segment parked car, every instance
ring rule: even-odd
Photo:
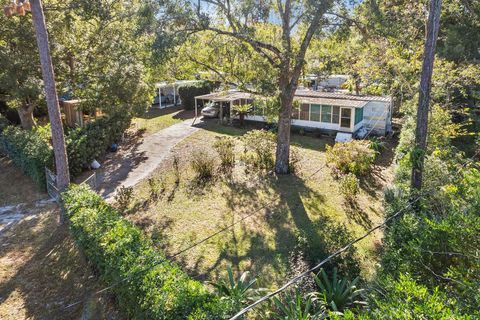
[[[201,114],[205,117],[211,118],[215,118],[219,117],[220,109],[220,103],[216,102],[210,102],[205,105],[206,106],[202,109]]]

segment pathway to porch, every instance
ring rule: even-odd
[[[199,126],[192,126],[193,118],[188,120],[175,124],[156,133],[124,144],[117,153],[111,153],[102,165],[102,168],[97,171],[98,187],[99,193],[105,198],[112,198],[120,187],[132,187],[147,177],[156,169],[169,153],[172,148],[178,143],[190,135],[199,130]]]

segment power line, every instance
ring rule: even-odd
[[[349,243],[342,248],[333,253],[319,263],[315,266],[297,276],[293,278],[278,289],[266,295],[260,299],[246,307],[239,312],[230,319],[231,320],[239,319],[243,315],[252,309],[259,304],[271,298],[280,293],[303,278],[310,275],[313,272],[332,259],[336,257],[347,250],[353,245],[369,236],[370,234],[379,229],[385,225],[390,221],[398,216],[413,205],[415,203],[420,200],[421,196],[418,196],[416,199],[408,203],[408,205],[404,207],[393,215],[388,218],[384,220],[384,222],[368,230],[365,234]]]
[[[249,305],[230,318],[230,320],[235,320],[248,312],[254,308],[259,304],[275,296],[283,291],[303,278],[312,274],[316,270],[329,261],[349,249],[350,247],[366,238],[368,236],[375,231],[387,225],[387,223],[394,219],[406,210],[410,208],[424,196],[418,195],[415,199],[411,201],[404,207],[386,219],[380,224],[368,230],[365,234],[358,238],[352,241],[340,249],[330,255],[315,266],[297,276],[293,278],[278,289],[266,295],[260,299],[253,303]],[[455,174],[455,177],[459,175],[462,169],[463,169],[469,164],[468,160],[472,160],[480,153],[480,149],[460,167]]]
[[[109,286],[95,292],[94,295],[97,295],[109,290],[120,284],[144,273],[147,272],[155,267],[173,259],[219,235],[228,230],[234,227],[240,223],[254,216],[263,209],[264,209],[278,201],[276,199],[266,203],[249,214],[234,222],[220,229],[208,236],[184,248],[177,252],[154,263],[150,266],[142,270],[136,272],[125,278],[121,279]],[[327,166],[324,164],[310,175],[304,180],[306,182],[312,178],[324,168]],[[83,300],[80,300],[65,307],[64,309],[70,308],[83,302]],[[299,202],[292,210],[294,210],[303,203]]]

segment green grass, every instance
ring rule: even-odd
[[[148,134],[152,134],[175,124],[181,122],[187,118],[189,118],[184,115],[184,111],[179,107],[172,107],[164,109],[152,108],[146,113],[142,116],[134,118],[132,122],[135,127],[139,130],[144,130]]]
[[[332,141],[295,135],[292,139],[300,155],[300,167],[297,175],[280,176],[245,173],[245,168],[238,163],[231,180],[219,178],[205,187],[196,186],[189,163],[191,157],[195,150],[204,150],[213,155],[214,151],[211,146],[215,136],[222,135],[241,136],[246,130],[230,127],[220,127],[212,123],[178,145],[174,151],[180,161],[180,183],[175,185],[171,158],[154,176],[164,181],[166,188],[161,199],[142,208],[128,217],[142,227],[152,238],[155,244],[172,254],[232,223],[255,211],[254,216],[241,222],[234,228],[179,256],[178,260],[191,275],[210,280],[225,274],[226,266],[231,265],[238,271],[248,270],[260,276],[262,285],[269,287],[280,284],[288,274],[288,257],[298,244],[299,235],[305,237],[314,248],[322,243],[330,245],[330,250],[336,249],[335,239],[343,235],[332,234],[332,228],[344,224],[354,236],[361,235],[367,228],[380,222],[383,217],[381,184],[362,190],[354,208],[345,206],[343,197],[339,193],[337,182],[331,177],[330,169],[324,168],[314,176],[309,177],[325,163],[324,146]],[[358,247],[358,259],[364,275],[371,275],[375,266],[375,245],[382,235],[378,233],[364,240]],[[145,182],[137,191],[137,198],[148,199],[148,188]],[[237,151],[242,152],[241,143],[237,141]]]

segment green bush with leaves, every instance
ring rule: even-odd
[[[131,118],[128,114],[115,114],[95,120],[84,127],[72,129],[66,134],[66,142],[70,173],[75,176],[81,173],[84,167],[91,163],[92,161],[105,153],[107,149],[112,143],[119,142],[123,134],[130,124]]]
[[[45,174],[45,167],[52,168],[53,166],[53,154],[49,144],[33,131],[27,131],[17,127],[11,126],[7,126],[0,135],[0,146],[3,150],[17,166],[37,184],[40,188],[45,189],[46,185]]]
[[[242,155],[242,159],[248,167],[258,170],[273,170],[275,159],[276,135],[271,132],[263,130],[251,130],[242,136],[242,140],[244,144],[244,151]]]
[[[335,169],[344,174],[352,173],[356,175],[362,175],[367,173],[373,166],[376,156],[376,152],[373,150],[369,141],[361,140],[353,140],[349,142],[341,142],[337,143],[333,146],[327,146],[326,155],[327,163]]]
[[[1,114],[0,115],[0,135],[4,129],[10,125],[10,121]]]
[[[198,182],[203,183],[207,182],[213,178],[215,173],[215,161],[214,157],[207,153],[203,151],[198,151],[200,152],[195,152],[192,156],[191,162],[191,166],[195,174],[195,178]]]
[[[312,293],[304,295],[298,290],[287,291],[281,298],[273,297],[274,307],[273,319],[278,320],[317,320],[324,319],[326,311],[322,302],[318,298],[316,294]]]
[[[347,201],[352,202],[356,197],[359,192],[360,189],[359,184],[359,180],[353,173],[349,173],[341,176],[339,181],[340,185],[340,191]]]
[[[234,138],[228,137],[217,137],[214,143],[214,147],[218,154],[220,159],[220,164],[222,171],[229,170],[233,168],[235,164],[235,142]]]
[[[116,207],[117,207],[119,211],[125,214],[127,212],[131,205],[134,198],[133,187],[127,187],[121,186],[117,192],[114,197],[116,203]]]
[[[363,298],[364,290],[360,289],[356,285],[360,277],[356,277],[352,282],[345,278],[340,278],[338,275],[337,268],[334,268],[331,278],[329,277],[323,268],[322,268],[318,274],[313,277],[318,288],[317,294],[319,298],[331,311],[340,312],[346,309],[356,308],[362,306],[367,305]]]
[[[178,92],[183,105],[184,109],[189,110],[194,109],[195,105],[195,96],[206,94],[210,93],[212,91],[216,88],[215,84],[209,81],[198,81],[193,83],[185,84],[179,87]]]
[[[208,292],[206,288],[199,282],[191,279],[175,264],[168,260],[163,253],[156,251],[148,238],[144,236],[140,229],[122,217],[119,212],[110,206],[98,195],[85,186],[71,186],[62,196],[65,206],[71,232],[76,242],[96,269],[105,285],[113,285],[111,290],[115,294],[118,301],[118,305],[130,319],[221,319],[225,318],[226,309],[220,299]]]

